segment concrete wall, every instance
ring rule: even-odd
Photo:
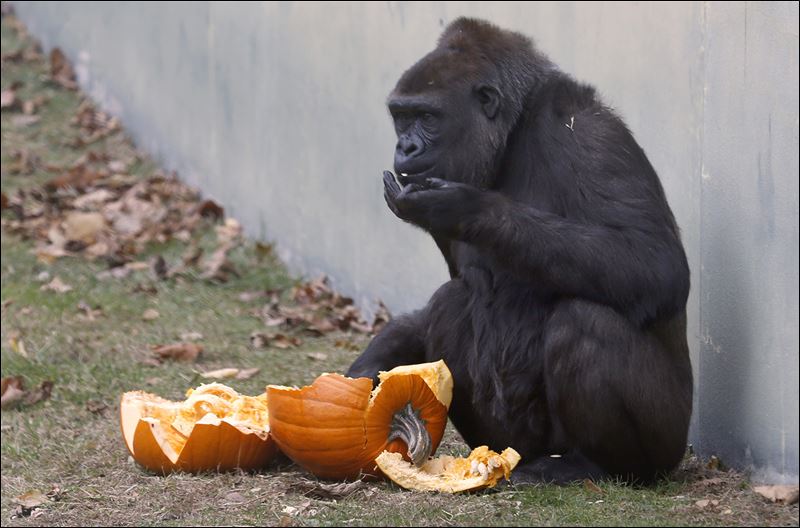
[[[383,102],[400,74],[434,46],[442,27],[459,15],[478,16],[529,35],[563,69],[597,86],[605,99],[623,115],[659,173],[683,233],[694,285],[689,300],[689,331],[697,389],[691,439],[702,454],[718,453],[728,463],[757,469],[759,478],[773,481],[798,479],[798,3],[729,3],[481,2],[257,3],[229,2],[113,2],[15,2],[19,15],[46,46],[59,45],[77,63],[81,84],[108,108],[122,117],[140,145],[219,201],[255,236],[275,241],[281,255],[296,272],[331,274],[336,286],[367,307],[380,297],[397,313],[417,307],[447,278],[444,264],[429,237],[395,219],[383,204],[380,173],[392,164],[394,136]]]

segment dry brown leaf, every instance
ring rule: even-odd
[[[144,311],[141,316],[143,320],[148,321],[154,320],[158,318],[160,315],[158,311],[152,308],[149,308]]]
[[[84,301],[80,300],[77,306],[78,310],[82,313],[82,315],[85,319],[89,321],[93,321],[97,318],[103,315],[102,309],[98,306],[93,307]]]
[[[220,219],[224,218],[224,209],[218,204],[212,200],[208,199],[198,205],[196,212],[201,216],[208,217],[216,219]]]
[[[21,506],[27,509],[32,509],[48,502],[49,500],[45,494],[38,490],[31,490],[24,494],[12,498],[12,502]]]
[[[348,339],[337,339],[334,343],[334,347],[340,348],[351,351],[359,351],[361,348],[361,346],[354,342]]]
[[[302,340],[299,338],[280,333],[271,333],[253,332],[250,337],[251,345],[255,348],[262,348],[268,346],[283,349],[293,348],[302,344]]]
[[[260,368],[256,367],[252,367],[254,368],[240,369],[235,378],[238,380],[243,380],[251,378],[260,372]]]
[[[52,80],[68,90],[77,90],[77,84],[75,81],[75,75],[71,65],[62,51],[57,46],[51,50],[50,57],[50,75]]]
[[[0,192],[0,210],[8,209],[9,205],[9,200],[7,196],[4,192]]]
[[[0,108],[8,110],[13,108],[18,103],[17,94],[17,90],[23,86],[22,81],[14,81],[7,89],[0,91]]]
[[[378,307],[375,313],[372,324],[371,333],[378,334],[383,328],[392,318],[390,313],[388,309],[382,301],[378,301]]]
[[[201,377],[208,379],[221,379],[232,378],[237,376],[239,372],[239,368],[224,368],[206,372],[200,372]]]
[[[46,380],[41,382],[37,388],[30,391],[26,396],[24,401],[26,405],[31,405],[50,398],[54,384],[51,380]]]
[[[28,356],[24,342],[20,337],[9,337],[8,341],[10,346],[13,351],[23,357],[27,358]]]
[[[109,407],[104,403],[100,401],[96,400],[88,400],[85,406],[86,410],[94,414],[103,414],[105,410]]]
[[[45,291],[49,290],[58,293],[65,293],[70,291],[74,288],[72,286],[65,283],[57,276],[56,276],[47,284],[40,287],[40,290]]]
[[[25,394],[23,380],[21,376],[10,376],[2,378],[0,392],[0,408],[5,409],[9,409],[18,405],[22,400]]]
[[[583,484],[585,490],[591,493],[601,495],[605,492],[594,482],[590,479],[584,479]]]
[[[768,485],[766,486],[757,486],[753,488],[753,491],[775,503],[775,502],[788,505],[797,503],[800,496],[800,487],[797,485]]]
[[[202,345],[194,343],[188,343],[184,342],[167,345],[154,345],[152,348],[154,354],[159,360],[195,361],[203,350]]]
[[[98,236],[106,227],[106,221],[102,214],[95,212],[72,212],[66,216],[61,226],[65,237],[71,241],[78,241],[83,242],[87,246],[92,244],[96,241]]]
[[[199,341],[204,339],[203,334],[193,331],[185,332],[181,333],[179,337],[183,341]]]

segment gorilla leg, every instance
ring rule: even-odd
[[[567,482],[584,478],[597,478],[605,473],[631,481],[649,482],[660,473],[674,468],[680,461],[685,450],[691,407],[692,381],[688,352],[685,346],[671,352],[657,339],[635,326],[611,308],[581,300],[566,300],[557,305],[548,323],[545,338],[545,382],[549,411],[559,438],[553,452],[563,452],[561,459],[544,456],[533,460],[517,469],[515,482]]]
[[[425,311],[421,310],[392,319],[386,326],[370,343],[364,352],[356,359],[347,372],[347,377],[369,377],[377,384],[379,371],[389,370],[397,366],[420,363],[424,362],[425,352],[423,321]]]

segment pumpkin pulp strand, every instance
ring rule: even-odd
[[[399,439],[406,443],[408,455],[415,466],[419,467],[427,461],[432,451],[432,440],[425,426],[426,422],[420,416],[421,410],[415,410],[410,400],[405,406],[394,414],[390,428],[390,433],[388,437],[388,442]]]

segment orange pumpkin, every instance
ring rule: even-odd
[[[447,421],[447,412],[452,396],[452,376],[443,361],[401,367],[379,374],[380,383],[374,390],[370,378],[348,378],[338,374],[322,374],[311,385],[299,389],[270,385],[267,389],[271,433],[282,452],[298,464],[319,477],[333,479],[354,478],[362,474],[379,475],[374,458],[385,450],[396,452],[421,464],[437,448],[442,438]]]
[[[135,460],[144,467],[156,472],[167,473],[176,470],[191,471],[240,469],[252,469],[264,466],[276,455],[277,448],[269,432],[266,394],[254,397],[241,395],[225,385],[212,383],[187,391],[187,399],[183,402],[170,401],[142,391],[134,391],[123,394],[120,406],[120,416],[122,433],[128,449]]]

